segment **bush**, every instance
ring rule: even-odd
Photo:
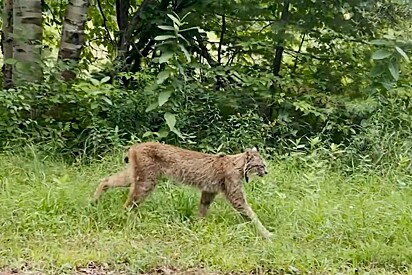
[[[82,80],[70,85],[55,83],[48,85],[33,85],[0,92],[0,105],[1,119],[0,130],[1,144],[2,148],[8,144],[20,145],[27,143],[38,144],[57,151],[70,154],[89,153],[93,154],[107,150],[113,147],[118,146],[130,139],[132,134],[139,134],[139,129],[144,129],[148,122],[142,119],[143,113],[143,107],[145,96],[140,92],[122,90],[104,82],[108,79],[101,81],[93,80],[92,83]]]

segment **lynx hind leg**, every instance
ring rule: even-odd
[[[243,191],[240,187],[233,190],[229,190],[225,192],[225,196],[234,208],[245,218],[251,221],[257,229],[260,234],[267,239],[272,239],[273,233],[269,232],[261,222],[248,203],[247,202]]]
[[[126,170],[117,173],[100,181],[100,182],[94,194],[94,198],[93,200],[94,202],[98,200],[104,191],[105,192],[108,188],[123,187],[128,187],[131,183],[131,181]]]
[[[217,194],[215,193],[202,191],[201,196],[198,213],[199,218],[200,217],[205,217],[210,206]]]
[[[131,209],[136,205],[144,201],[148,196],[154,189],[156,185],[155,179],[143,178],[137,177],[135,181],[130,185],[130,188],[127,200],[124,205],[124,208],[129,209]]]

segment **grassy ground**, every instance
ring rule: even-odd
[[[270,243],[259,237],[253,226],[245,222],[220,196],[212,206],[207,218],[202,221],[196,218],[199,193],[186,187],[176,187],[165,181],[139,208],[127,213],[121,208],[127,194],[127,190],[112,190],[104,194],[99,204],[94,206],[89,203],[99,178],[123,168],[121,154],[86,165],[74,164],[70,165],[34,154],[26,156],[0,155],[0,268],[19,268],[23,265],[30,269],[59,274],[72,271],[75,266],[85,266],[91,262],[107,266],[112,270],[122,270],[132,272],[143,272],[156,267],[202,268],[206,271],[268,272],[272,271],[338,273],[347,273],[368,271],[375,274],[407,272],[411,266],[412,215],[411,210],[412,190],[408,185],[410,179],[401,172],[359,173],[344,176],[340,173],[329,169],[300,166],[293,160],[270,163],[270,174],[264,179],[256,178],[245,188],[253,208],[266,226],[276,234],[276,239]]]

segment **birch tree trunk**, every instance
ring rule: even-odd
[[[66,11],[59,51],[58,57],[60,61],[65,61],[69,67],[77,65],[80,58],[81,50],[83,46],[84,42],[84,33],[85,25],[87,18],[87,14],[89,5],[88,0],[70,0]],[[62,77],[67,81],[73,79],[76,75],[74,71],[70,69],[65,69],[62,74]]]
[[[42,29],[42,15],[41,0],[13,0],[13,57],[16,61],[16,62],[13,68],[13,81],[14,85],[18,85],[29,82],[40,82],[43,76],[41,63]]]
[[[13,31],[13,0],[4,0],[3,5],[3,17],[1,39],[1,47],[3,55],[3,59],[4,63],[2,68],[3,76],[3,88],[7,89],[11,87],[13,83],[12,82],[12,70],[13,66],[6,61],[13,58],[13,48],[12,39],[11,35]]]

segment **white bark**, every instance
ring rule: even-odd
[[[18,62],[14,65],[13,72],[13,81],[15,85],[24,84],[28,82],[40,82],[42,79],[41,50],[42,42],[42,17],[41,0],[13,0],[13,58]]]
[[[59,52],[59,60],[69,61],[71,66],[77,65],[80,58],[81,50],[83,46],[84,42],[84,34],[85,24],[87,19],[87,15],[89,4],[88,0],[69,0],[69,4],[66,11],[62,34]],[[71,70],[67,69],[62,73],[63,79],[68,80],[75,78],[75,73]]]
[[[3,73],[3,88],[10,88],[12,85],[12,70],[13,66],[6,61],[13,58],[13,48],[12,39],[11,35],[13,31],[13,0],[4,0],[3,5],[3,17],[2,28],[1,41],[1,45],[3,56],[3,61],[5,62],[2,69]]]

